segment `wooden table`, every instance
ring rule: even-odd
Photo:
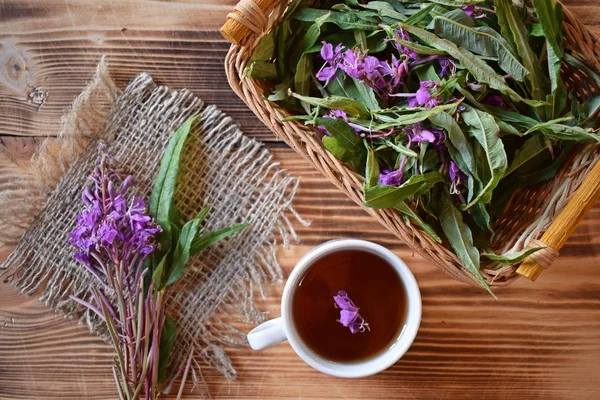
[[[39,141],[57,134],[61,114],[87,83],[100,56],[107,53],[111,72],[121,86],[140,71],[148,71],[158,82],[177,88],[189,87],[207,102],[215,104],[235,118],[248,135],[266,142],[286,170],[303,178],[295,208],[313,222],[311,228],[298,228],[303,242],[279,253],[280,260],[288,272],[306,250],[330,238],[353,237],[375,241],[392,249],[410,265],[421,286],[423,298],[423,319],[418,337],[406,356],[388,371],[367,379],[350,381],[326,377],[307,366],[284,344],[257,354],[247,349],[232,349],[230,353],[240,378],[229,383],[207,367],[205,374],[212,397],[219,399],[349,398],[358,399],[484,399],[600,399],[600,206],[595,207],[570,239],[557,263],[534,284],[523,280],[498,293],[500,300],[495,302],[489,295],[451,280],[389,234],[315,172],[309,165],[275,138],[230,90],[222,65],[228,46],[217,32],[236,0],[0,0],[0,171],[26,166]],[[0,399],[116,399],[116,394],[110,371],[112,360],[111,348],[72,321],[68,321],[6,285],[0,284]],[[577,15],[600,34],[600,3],[596,0],[567,0]],[[281,287],[273,287],[263,306],[277,316]],[[0,172],[0,188],[10,184]],[[201,393],[186,395],[186,399],[201,398]],[[11,249],[3,248],[0,254],[3,260]],[[47,93],[45,103],[39,96]]]

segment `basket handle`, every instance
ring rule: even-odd
[[[240,0],[232,12],[227,15],[227,20],[220,30],[223,37],[231,43],[238,46],[249,35],[253,33],[257,35],[265,31],[268,23],[268,19],[267,12],[276,0]]]
[[[546,248],[537,252],[533,255],[525,260],[519,267],[516,272],[521,275],[526,277],[533,281],[537,279],[543,270],[549,267],[558,255],[558,251],[562,248],[565,243],[578,224],[593,206],[600,195],[600,161],[598,161],[593,168],[587,175],[570,200],[550,225],[542,236],[541,241],[535,241],[529,245],[538,246],[546,246]]]

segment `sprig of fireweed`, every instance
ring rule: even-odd
[[[107,153],[101,154],[97,166],[89,178],[92,184],[84,189],[82,196],[85,207],[77,219],[77,225],[70,235],[69,243],[76,248],[74,255],[95,278],[96,284],[91,290],[91,303],[71,295],[72,299],[97,314],[105,323],[116,353],[116,366],[112,368],[120,400],[155,399],[159,394],[159,383],[166,377],[166,369],[177,332],[176,322],[165,313],[163,301],[167,287],[176,282],[183,274],[185,266],[191,257],[216,242],[245,228],[248,224],[240,224],[205,233],[200,225],[210,210],[206,206],[193,220],[183,223],[173,200],[176,187],[182,149],[197,117],[193,117],[177,130],[167,146],[153,188],[148,207],[141,197],[132,195],[135,180],[133,176],[120,174],[113,167],[114,159]],[[189,361],[183,375],[187,376]],[[182,389],[186,378],[181,383]]]

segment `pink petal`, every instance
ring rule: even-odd
[[[343,310],[354,311],[358,312],[359,309],[354,304],[345,291],[339,291],[336,296],[333,296],[333,298],[338,307]]]
[[[341,310],[340,313],[340,317],[339,321],[343,326],[348,327],[352,326],[356,320],[358,316],[358,311]]]
[[[425,141],[431,143],[435,142],[436,139],[434,134],[431,131],[427,130],[422,130],[419,135],[421,137],[422,141]]]
[[[333,48],[332,44],[324,42],[320,52],[321,57],[326,61],[332,61],[334,57]]]
[[[416,102],[420,105],[425,105],[431,98],[431,94],[430,96],[429,90],[422,88],[416,92]]]
[[[323,67],[316,75],[317,79],[321,81],[327,81],[334,77],[336,72],[337,67]]]

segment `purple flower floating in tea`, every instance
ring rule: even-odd
[[[359,309],[349,297],[346,291],[340,290],[333,298],[335,302],[335,306],[340,309],[340,317],[337,321],[349,329],[352,334],[365,332],[366,330],[370,330],[369,325],[359,313]]]

